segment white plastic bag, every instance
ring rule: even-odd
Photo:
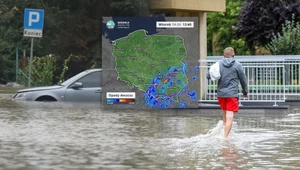
[[[220,74],[220,70],[219,61],[215,63],[210,67],[209,72],[211,80],[216,80],[220,79],[221,75]]]

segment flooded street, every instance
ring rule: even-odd
[[[300,169],[300,110],[290,109],[288,113],[276,114],[262,114],[258,113],[248,114],[238,114],[235,118],[235,123],[228,139],[222,139],[222,127],[220,123],[221,117],[220,111],[211,110],[211,114],[199,114],[199,110],[195,109],[187,110],[103,110],[100,105],[93,103],[44,103],[11,101],[12,94],[0,94],[0,169],[6,170],[27,169],[33,170],[48,169],[72,169],[79,170],[102,169],[116,170],[139,169],[245,169]]]

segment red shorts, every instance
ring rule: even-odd
[[[234,112],[238,112],[238,99],[236,98],[218,98],[218,101],[222,110],[232,111]]]

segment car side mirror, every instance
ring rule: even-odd
[[[77,82],[73,83],[70,87],[74,89],[82,88],[83,86],[84,85],[80,82]]]

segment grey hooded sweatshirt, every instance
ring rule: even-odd
[[[220,72],[221,76],[219,80],[218,79],[218,84],[217,97],[225,98],[238,97],[238,87],[240,81],[242,88],[242,92],[245,96],[248,92],[247,82],[245,74],[241,64],[232,57],[224,57],[220,62]],[[207,77],[210,80],[210,76],[208,72]]]

